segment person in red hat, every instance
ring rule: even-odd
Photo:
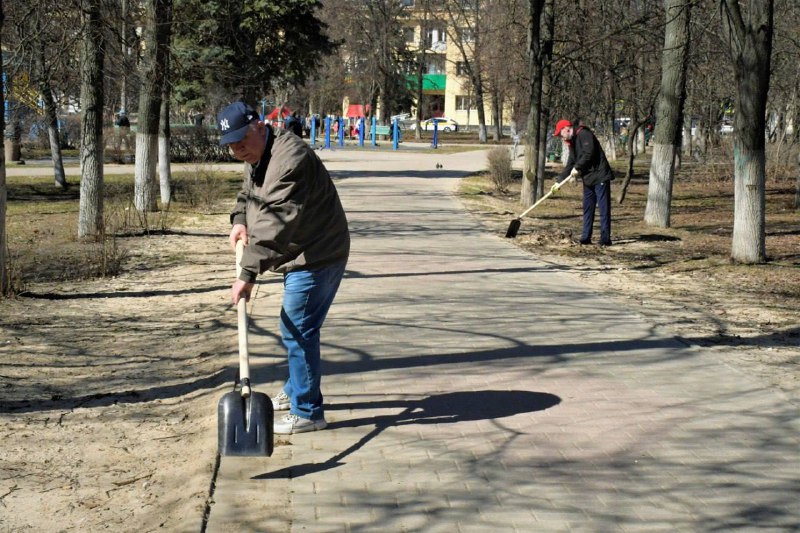
[[[566,165],[560,174],[555,179],[559,183],[570,177],[583,182],[583,225],[580,243],[585,245],[592,242],[593,227],[596,205],[600,208],[600,246],[611,246],[611,198],[610,183],[614,176],[605,154],[596,136],[579,121],[572,122],[562,119],[557,122],[554,133],[556,137],[560,136],[569,146],[569,156]],[[552,191],[557,191],[558,187],[554,185]]]

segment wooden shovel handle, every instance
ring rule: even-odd
[[[248,326],[246,303],[246,297],[241,297],[238,302],[237,306],[238,318],[238,334],[240,375],[241,389],[241,394],[243,398],[249,397],[251,392],[250,382],[248,340],[247,332]],[[244,243],[241,239],[236,242],[236,269],[237,279],[241,271],[241,262],[244,250]]]
[[[531,206],[521,213],[518,218],[520,219],[527,215],[531,211],[540,204],[547,199],[556,191],[561,190],[559,189],[574,178],[570,175],[567,179],[559,183],[555,190],[551,190]]]

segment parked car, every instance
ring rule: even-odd
[[[452,119],[445,117],[438,117],[434,118],[430,118],[421,122],[421,128],[425,131],[434,131],[434,123],[438,123],[438,130],[444,132],[458,131],[458,123]]]

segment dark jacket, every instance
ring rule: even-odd
[[[556,179],[560,182],[567,178],[574,168],[580,172],[583,183],[590,186],[614,179],[614,174],[596,137],[587,127],[575,125],[574,129],[575,133],[571,141],[568,141],[570,152],[566,165]]]
[[[299,137],[303,137],[303,125],[299,118],[293,115],[290,115],[285,119],[284,124],[284,128],[292,132]]]
[[[314,151],[301,139],[285,130],[277,130],[267,127],[267,145],[259,164],[248,169],[242,189],[237,196],[236,205],[231,214],[231,224],[246,224],[249,242],[241,262],[242,270],[239,279],[252,283],[257,275],[267,270],[283,273],[295,270],[310,269],[346,260],[349,254],[350,240],[347,219],[336,190],[327,170]]]

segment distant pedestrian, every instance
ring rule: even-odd
[[[129,119],[125,110],[121,110],[115,123],[119,130],[120,141],[119,145],[121,150],[129,150],[132,148],[131,135],[131,124]]]
[[[600,208],[600,246],[608,246],[612,245],[611,234],[611,182],[614,176],[605,154],[596,136],[586,127],[578,121],[560,120],[556,125],[554,136],[560,136],[569,146],[569,157],[564,169],[556,178],[559,183],[570,177],[581,180],[583,184],[583,225],[580,243],[584,245],[592,242],[593,227],[596,205]],[[552,190],[557,190],[555,184]]]
[[[303,125],[302,121],[298,118],[297,112],[294,112],[286,118],[284,124],[284,128],[287,129],[296,135],[302,138],[303,134]]]
[[[274,426],[275,434],[288,434],[318,430],[326,428],[321,387],[320,331],[344,273],[349,253],[350,241],[347,219],[335,187],[323,163],[307,143],[285,130],[276,130],[259,119],[254,109],[240,101],[223,109],[218,118],[221,145],[227,145],[236,158],[249,164],[249,171],[231,214],[230,244],[234,247],[239,239],[246,244],[241,264],[241,274],[231,287],[233,305],[243,298],[249,299],[257,276],[268,270],[283,274],[284,288],[280,322],[282,340],[288,355],[288,378],[281,392],[271,398],[275,410],[290,410]]]

